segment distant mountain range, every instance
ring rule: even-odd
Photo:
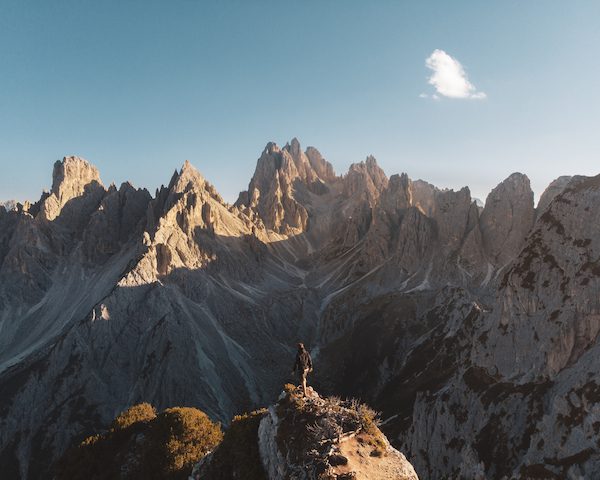
[[[315,361],[314,383],[322,393],[359,397],[383,412],[386,437],[408,458],[421,478],[600,478],[600,345],[600,177],[560,177],[547,188],[535,209],[528,177],[515,172],[492,190],[483,207],[472,198],[469,189],[443,190],[405,174],[388,177],[371,156],[339,176],[315,148],[302,149],[296,138],[282,148],[270,142],[260,156],[248,189],[230,206],[188,161],[153,195],[128,183],[104,188],[97,169],[79,157],[68,157],[54,165],[52,189],[37,202],[18,209],[0,207],[0,464],[8,478],[45,479],[53,463],[68,446],[95,432],[131,404],[149,401],[160,410],[174,405],[199,407],[214,419],[227,423],[234,414],[273,403],[289,377],[297,340],[309,346]]]

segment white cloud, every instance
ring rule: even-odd
[[[436,49],[426,60],[425,65],[434,72],[431,75],[428,79],[428,83],[433,86],[438,94],[445,97],[456,98],[485,99],[488,96],[483,92],[477,91],[476,87],[470,82],[463,67],[460,62],[442,50]],[[438,95],[434,94],[430,98],[439,99]],[[421,93],[420,98],[425,98]]]

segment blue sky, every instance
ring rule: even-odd
[[[597,82],[600,77],[600,2],[594,1],[373,1],[136,1],[0,0],[0,199],[37,199],[43,187],[50,187],[53,161],[71,154],[83,156],[99,167],[104,183],[128,181],[153,191],[188,159],[231,201],[246,187],[263,147],[270,139],[282,145],[296,135],[303,146],[315,145],[340,173],[372,153],[388,174],[407,172],[411,178],[422,178],[441,187],[459,188],[468,184],[474,196],[484,199],[491,188],[515,170],[528,174],[537,196],[553,178],[563,174],[600,174],[600,95]],[[474,92],[484,93],[486,98],[447,98],[427,82],[434,72],[425,63],[437,48],[461,63]]]

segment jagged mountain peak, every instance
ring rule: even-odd
[[[389,177],[388,187],[389,186],[394,186],[395,189],[396,187],[397,186],[402,186],[406,188],[408,188],[409,184],[411,183],[407,173],[402,172],[404,173],[398,174],[394,174]]]
[[[276,142],[270,141],[265,145],[265,147],[262,152],[263,156],[264,154],[271,155],[275,153],[280,153],[281,149]]]
[[[546,188],[541,195],[536,209],[539,214],[543,213],[554,198],[564,190],[573,178],[573,176],[560,176],[552,181]]]
[[[263,223],[266,227],[278,233],[286,234],[295,233],[306,230],[308,223],[308,211],[296,198],[297,189],[324,191],[323,182],[307,155],[301,150],[299,141],[295,138],[281,150],[274,142],[269,142],[258,159],[254,174],[249,184],[248,190],[240,193],[236,206],[244,210],[245,214],[259,222]],[[326,173],[333,172],[319,155],[313,154],[313,160],[321,170]]]
[[[151,211],[158,212],[159,216],[163,217],[164,223],[170,223],[165,219],[169,218],[171,222],[175,219],[181,226],[186,225],[186,232],[197,226],[204,228],[214,228],[216,219],[215,214],[217,210],[221,212],[220,216],[235,217],[228,211],[228,206],[212,184],[205,180],[203,176],[187,159],[180,170],[175,172],[170,182],[168,189],[161,189],[158,193]]]
[[[52,177],[52,188],[49,195],[43,195],[41,200],[40,217],[45,220],[53,220],[59,216],[67,204],[71,204],[71,208],[67,215],[71,218],[77,218],[77,224],[81,223],[85,218],[86,212],[89,214],[97,205],[105,192],[99,174],[98,169],[85,159],[77,156],[67,156],[61,161],[55,161]],[[77,200],[77,207],[71,202]]]
[[[297,137],[293,137],[290,142],[286,143],[286,144],[284,148],[285,149],[290,152],[291,156],[299,156],[301,153],[301,148],[300,143]]]
[[[258,158],[254,174],[250,182],[260,185],[272,179],[274,175],[284,167],[283,162],[285,156],[282,149],[274,142],[268,142],[259,158]]]
[[[519,172],[513,172],[492,189],[486,199],[486,204],[489,198],[493,199],[503,195],[509,195],[521,193],[529,194],[530,191],[533,199],[533,191],[531,190],[530,181],[527,175]]]
[[[118,190],[120,191],[118,192],[122,192],[134,190],[139,190],[129,181],[124,181],[126,182],[122,182]],[[141,190],[147,190],[145,188]]]
[[[373,204],[388,184],[388,179],[385,173],[379,166],[375,158],[370,154],[365,161],[358,163],[354,163],[349,167],[349,171],[344,177],[344,192],[347,197],[358,195],[362,196],[371,204]]]
[[[365,167],[372,170],[376,168],[380,168],[376,159],[372,154],[368,154],[365,160],[351,164],[349,168],[352,170],[359,170],[365,168]]]
[[[169,185],[169,189],[173,192],[178,193],[191,189],[203,189],[206,183],[205,179],[197,169],[186,159],[180,170],[174,172]]]
[[[302,151],[301,144],[295,136],[291,141],[287,142],[283,148],[279,147],[275,142],[268,142],[257,162],[256,168],[251,183],[260,184],[272,179],[276,174],[285,177],[289,180],[299,179],[309,183],[319,179],[326,182],[331,181],[335,178],[332,166],[326,161],[315,147],[308,147],[306,151]]]
[[[76,156],[65,156],[62,161],[56,161],[53,169],[51,194],[54,194],[60,202],[64,202],[71,198],[80,195],[86,186],[92,183],[96,183],[102,185],[98,169],[84,158]]]
[[[310,146],[306,149],[305,153],[311,165],[317,174],[323,181],[328,182],[333,182],[337,180],[335,172],[332,165],[327,161],[315,147]]]
[[[534,197],[528,176],[515,171],[493,189],[487,197],[480,219],[480,225],[485,250],[491,261],[498,266],[502,266],[517,255],[528,233],[532,228],[535,216],[534,203]]]
[[[399,174],[395,174],[390,177],[386,188],[382,192],[379,202],[382,208],[389,212],[397,212],[400,210],[405,209],[412,205],[412,183],[406,173]]]
[[[378,164],[376,158],[371,154],[369,154],[366,158],[365,163],[367,166],[372,168],[378,166]]]
[[[485,207],[496,202],[519,200],[526,201],[528,204],[530,199],[533,206],[533,191],[532,191],[529,178],[525,174],[518,172],[514,172],[492,189],[486,198]]]

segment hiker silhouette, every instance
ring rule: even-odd
[[[297,371],[301,374],[303,393],[306,397],[307,391],[307,374],[313,371],[313,366],[311,357],[309,353],[305,348],[304,343],[298,343],[298,350],[292,373],[293,375]]]

